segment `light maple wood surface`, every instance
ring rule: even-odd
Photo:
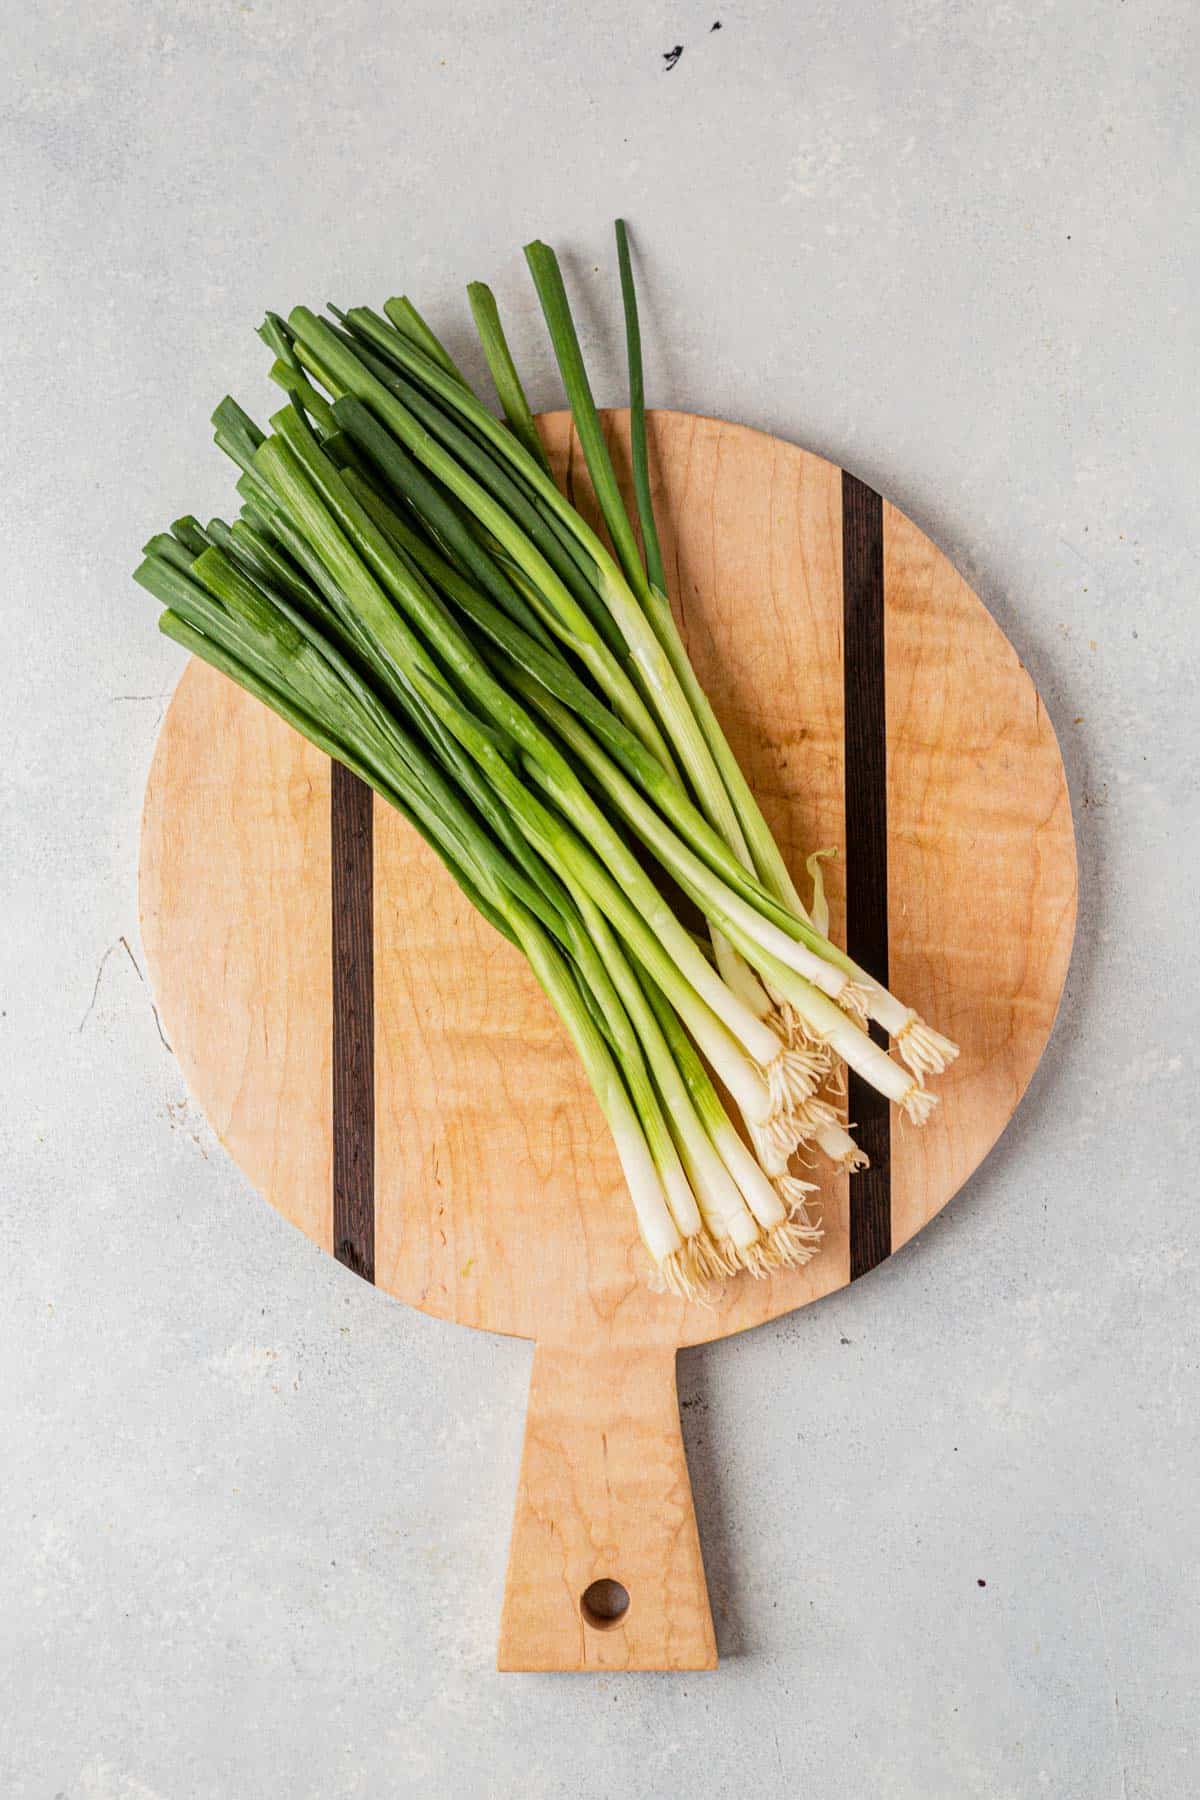
[[[443,1318],[538,1340],[501,1633],[503,1668],[711,1668],[716,1652],[675,1401],[674,1351],[753,1326],[847,1284],[848,1181],[823,1178],[824,1248],[809,1267],[762,1282],[732,1281],[709,1309],[653,1294],[607,1130],[553,1013],[517,953],[491,932],[400,818],[375,801],[376,1284],[399,1299]],[[1013,648],[943,556],[907,519],[884,506],[891,987],[961,1044],[961,1060],[937,1085],[943,1104],[922,1132],[892,1118],[892,1245],[897,1248],[950,1199],[998,1137],[1026,1088],[1049,1034],[1065,977],[1074,926],[1075,856],[1067,788],[1053,729]],[[326,1249],[332,1248],[329,768],[324,757],[202,665],[189,665],[161,731],[145,802],[141,869],[142,931],[160,1012],[190,1088],[230,1152],[269,1201]],[[693,660],[794,870],[815,847],[844,848],[841,472],[816,456],[744,428],[688,414],[652,415],[652,460],[670,584]],[[566,414],[541,421],[556,472],[586,511],[591,497]],[[588,1622],[580,1597],[599,1578],[620,1580],[631,1596],[625,1617],[606,1628]],[[841,862],[825,864],[835,938],[843,929]],[[627,472],[627,421],[615,413],[606,422],[621,475]]]

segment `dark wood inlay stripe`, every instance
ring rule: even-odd
[[[373,794],[366,784],[335,761],[332,766],[331,819],[333,1052],[332,1089],[333,1153],[333,1245],[337,1259],[369,1281],[374,1281],[374,1180],[375,1144],[373,912]]]
[[[842,474],[846,883],[846,928],[848,953],[880,981],[888,981],[887,819],[883,543],[882,498],[854,476]],[[891,1252],[890,1111],[888,1100],[850,1071],[848,1085],[849,1113],[858,1141],[870,1157],[870,1169],[850,1179],[850,1273],[852,1281],[875,1266]]]

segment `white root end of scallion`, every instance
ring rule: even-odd
[[[819,1250],[823,1234],[819,1227],[805,1226],[796,1221],[786,1220],[774,1228],[768,1235],[764,1245],[764,1257],[773,1267],[784,1268],[800,1267],[812,1260]]]
[[[695,1240],[689,1240],[656,1263],[650,1285],[653,1291],[669,1293],[688,1302],[708,1303],[708,1281],[698,1273],[696,1256],[690,1247]]]
[[[755,1154],[761,1166],[772,1180],[779,1175],[786,1174],[790,1152],[787,1138],[779,1129],[776,1122],[769,1127],[749,1127]]]
[[[857,1144],[851,1149],[845,1152],[837,1161],[837,1165],[839,1172],[851,1175],[863,1172],[870,1167],[870,1159],[866,1152]]]
[[[819,1129],[837,1120],[837,1110],[826,1100],[814,1096],[797,1103],[783,1121],[794,1134],[797,1146],[810,1141]]]
[[[685,1146],[688,1170],[694,1186],[700,1213],[710,1239],[721,1240],[743,1233],[749,1242],[756,1235],[757,1227],[749,1213],[733,1168],[716,1139],[708,1134],[714,1128],[697,1122],[697,1130]],[[725,1131],[739,1145],[748,1160],[749,1156],[725,1114],[719,1113],[725,1127],[718,1126],[720,1142],[724,1143]]]
[[[826,1082],[826,1088],[828,1092],[836,1097],[841,1098],[847,1094],[847,1084],[845,1064],[837,1060],[832,1068]]]
[[[727,1237],[710,1243],[709,1254],[723,1277],[730,1278],[737,1275],[741,1269],[741,1265],[737,1249],[731,1238]]]
[[[778,1264],[769,1252],[766,1240],[760,1238],[752,1244],[739,1248],[740,1266],[756,1279],[763,1279],[770,1276]]]
[[[682,1251],[687,1267],[688,1275],[695,1288],[696,1300],[702,1305],[711,1306],[713,1302],[712,1289],[715,1278],[713,1264],[709,1254],[709,1238],[707,1232],[701,1231],[686,1241]]]
[[[783,997],[775,995],[776,1014],[774,1019],[775,1029],[789,1050],[809,1053],[824,1060],[827,1069],[832,1061],[827,1040],[813,1031],[796,1008]]]
[[[918,1079],[941,1074],[958,1056],[959,1048],[955,1043],[932,1028],[914,1011],[910,1010],[903,1026],[893,1037],[892,1046],[905,1064]]]
[[[721,1282],[737,1272],[738,1266],[730,1241],[726,1238],[718,1241],[705,1232],[692,1241],[690,1246],[697,1274],[706,1284]]]
[[[845,1012],[865,1027],[871,1014],[870,1005],[871,997],[870,990],[852,980],[848,980],[837,996],[837,1002]]]
[[[755,1242],[759,1235],[759,1228],[748,1208],[742,1208],[729,1222],[728,1239],[738,1254]]]
[[[820,1192],[816,1184],[786,1174],[775,1179],[775,1186],[785,1207],[788,1219],[795,1221],[806,1229],[819,1229],[809,1215],[807,1209],[809,1196]]]
[[[773,1112],[793,1110],[802,1106],[814,1096],[828,1073],[831,1065],[831,1056],[827,1045],[812,1043],[784,1049],[765,1070],[771,1096]]]
[[[781,1220],[781,1203],[768,1173],[726,1117],[715,1122],[713,1128],[713,1141],[722,1162],[739,1194],[760,1228],[768,1230]]]
[[[786,1173],[790,1158],[814,1138],[818,1130],[825,1126],[837,1123],[837,1114],[831,1105],[813,1096],[776,1114],[761,1127],[750,1127],[752,1139],[759,1161],[771,1176]]]
[[[818,1128],[814,1135],[817,1146],[839,1171],[852,1174],[865,1170],[869,1165],[869,1156],[839,1122]]]
[[[953,1041],[934,1030],[912,1009],[906,1006],[880,984],[858,971],[861,978],[853,984],[866,995],[868,1015],[888,1033],[892,1049],[896,1050],[904,1064],[919,1078],[941,1074],[959,1054],[958,1047]]]
[[[938,1103],[938,1096],[923,1088],[918,1081],[914,1081],[903,1097],[900,1103],[906,1116],[913,1124],[920,1126],[926,1123]]]

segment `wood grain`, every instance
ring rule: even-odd
[[[608,1132],[553,1014],[519,956],[490,931],[399,817],[375,801],[373,865],[375,1050],[374,1269],[378,1286],[431,1314],[539,1340],[501,1650],[511,1667],[703,1667],[712,1641],[674,1410],[674,1350],[752,1326],[845,1285],[852,1275],[846,1178],[823,1179],[824,1249],[809,1267],[765,1282],[733,1281],[708,1310],[651,1293]],[[963,1044],[938,1113],[922,1132],[891,1121],[891,1242],[899,1245],[950,1198],[1004,1128],[1044,1049],[1062,988],[1073,930],[1075,863],[1065,781],[1052,728],[1012,648],[936,548],[887,504],[882,507],[888,938],[892,987]],[[192,1091],[254,1184],[327,1250],[334,1245],[329,768],[321,757],[218,676],[189,667],[167,714],[147,793],[142,856],[143,933],[160,1008]],[[841,853],[826,869],[835,937],[843,934],[846,789],[842,472],[817,457],[742,428],[688,415],[653,414],[649,427],[667,567],[690,653],[794,869],[817,846]],[[625,1622],[602,1633],[579,1613],[581,1587],[601,1575],[624,1581],[632,1598]],[[553,464],[586,510],[590,495],[567,417],[541,421]],[[628,480],[627,421],[611,414],[605,424],[622,479]]]
[[[140,929],[160,1016],[190,1090],[222,1143],[273,1206],[327,1251],[333,1248],[332,1217],[330,889],[330,763],[273,715],[197,661],[180,678],[156,746],[143,809],[140,873]]]
[[[1076,911],[1076,870],[1069,798],[1057,740],[1036,690],[1009,642],[954,568],[904,515],[888,504],[884,512],[889,800],[890,959],[892,988],[961,1044],[961,1058],[937,1085],[941,1107],[931,1130],[896,1127],[892,1182],[893,1246],[909,1239],[967,1179],[1012,1117],[1052,1026],[1070,958]]]
[[[887,750],[885,686],[885,604],[882,500],[875,492],[849,473],[842,476],[843,528],[843,567],[846,896],[845,943],[848,954],[887,986],[889,959],[888,887]],[[868,1272],[891,1253],[891,1109],[886,1099],[852,1070],[847,1071],[847,1107],[859,1143],[870,1159],[870,1166],[851,1183],[849,1241],[851,1280]],[[871,1034],[886,1048],[888,1038],[874,1025]]]
[[[613,1346],[538,1345],[535,1354],[499,1644],[498,1665],[501,1670],[712,1669],[718,1659],[676,1400],[675,1353],[669,1345]],[[605,1629],[589,1622],[580,1600],[594,1581],[618,1581],[631,1596],[627,1612]]]
[[[373,791],[353,773],[336,763],[331,769],[331,891],[332,1074],[333,1244],[336,1258],[368,1281],[374,1281],[375,1073],[373,875]]]

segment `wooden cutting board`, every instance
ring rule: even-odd
[[[931,1124],[916,1131],[853,1083],[848,1104],[874,1166],[853,1180],[823,1175],[824,1248],[808,1267],[760,1282],[741,1276],[708,1308],[651,1293],[613,1147],[564,1033],[518,954],[491,932],[400,818],[240,691],[195,662],[186,669],[162,726],[145,801],[141,863],[142,931],[160,1012],[190,1088],[228,1150],[268,1200],[326,1250],[392,1295],[439,1318],[537,1340],[500,1638],[502,1669],[709,1669],[717,1657],[675,1395],[676,1349],[746,1329],[848,1284],[905,1242],[962,1186],[1011,1118],[1047,1042],[1065,978],[1074,927],[1076,871],[1068,788],[1052,726],[1014,650],[950,564],[911,522],[858,481],[814,455],[748,429],[693,415],[652,416],[651,449],[670,585],[692,657],[794,871],[814,847],[839,850],[826,869],[835,937],[962,1047]],[[567,414],[540,422],[558,477],[586,512],[592,496]],[[627,416],[605,419],[621,477],[629,470]],[[780,1365],[780,1404],[804,1373]]]

